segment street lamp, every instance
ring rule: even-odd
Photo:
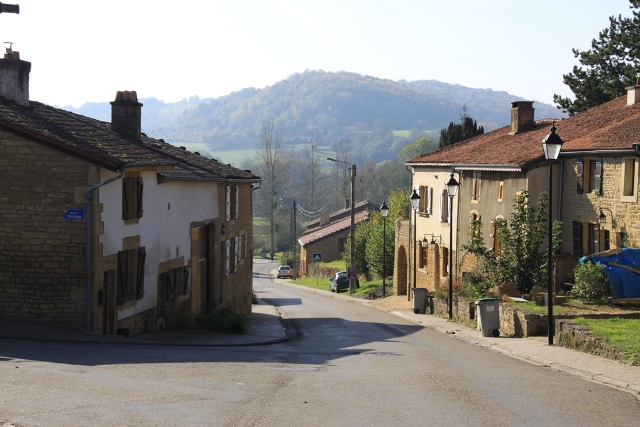
[[[354,217],[355,219],[354,211],[355,187],[356,165],[348,162],[335,159],[328,157],[325,160],[333,162],[346,164],[350,166],[351,176],[351,190],[350,213],[350,268],[355,267],[355,259],[354,252],[355,248],[354,227]],[[355,282],[349,273],[350,289],[350,293],[353,294]]]
[[[383,252],[382,283],[382,296],[385,297],[386,275],[386,219],[389,213],[389,209],[384,201],[380,208],[380,212],[383,218]]]
[[[414,188],[412,195],[410,197],[410,202],[412,207],[414,211],[413,236],[413,288],[416,289],[416,249],[417,237],[416,233],[417,217],[417,213],[419,206],[420,197]]]
[[[454,225],[452,220],[453,216],[453,199],[456,195],[460,184],[455,180],[453,172],[451,173],[450,180],[446,183],[447,191],[449,198],[449,217],[450,237],[449,242],[450,246],[449,251],[449,290],[448,311],[449,319],[453,318],[452,300],[453,296],[453,272],[452,268],[453,260],[453,229]]]
[[[552,228],[553,224],[552,215],[552,207],[553,201],[552,197],[553,181],[553,164],[558,158],[563,141],[556,133],[555,124],[552,124],[549,134],[542,140],[542,144],[545,156],[549,164],[549,198],[548,239],[548,344],[553,345],[555,330],[555,322],[553,312],[553,275],[552,271],[553,261],[553,243]]]

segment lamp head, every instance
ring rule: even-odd
[[[410,196],[410,200],[412,208],[415,210],[417,210],[419,205],[420,197],[414,188],[412,195]]]
[[[459,187],[459,183],[455,180],[453,172],[452,174],[451,172],[450,179],[446,184],[447,190],[447,194],[451,197],[455,197],[457,193]]]
[[[564,141],[556,134],[555,124],[552,124],[552,127],[550,128],[550,132],[542,141],[542,145],[544,150],[545,158],[548,160],[555,160],[558,158],[562,145]]]
[[[380,212],[383,217],[387,217],[389,213],[389,209],[384,201],[380,208]]]

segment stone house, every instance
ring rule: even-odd
[[[346,208],[332,213],[324,214],[318,219],[309,222],[307,228],[298,240],[300,247],[300,272],[305,275],[309,275],[309,269],[313,264],[313,253],[320,253],[322,258],[322,262],[329,262],[341,259],[346,248],[347,242],[349,238],[350,224],[350,203],[347,199]],[[379,210],[379,206],[365,200],[354,204],[354,225],[356,226],[364,221],[369,220],[371,212]]]
[[[0,60],[0,316],[66,324],[105,334],[143,332],[146,325],[151,328],[183,318],[189,319],[207,310],[222,306],[245,312],[252,311],[252,190],[260,184],[260,178],[248,171],[243,171],[149,137],[141,132],[141,105],[135,92],[118,92],[112,107],[112,123],[99,121],[29,100],[29,62],[20,60],[16,51]]]
[[[574,116],[556,121],[548,119],[535,120],[533,102],[519,101],[512,103],[511,125],[411,159],[406,163],[412,174],[412,186],[421,195],[419,210],[410,213],[408,220],[400,223],[396,245],[396,269],[407,268],[406,280],[410,287],[415,273],[415,286],[434,290],[448,283],[447,263],[448,251],[453,250],[454,283],[476,266],[472,254],[460,252],[459,248],[469,242],[471,221],[479,218],[483,224],[482,234],[488,250],[500,251],[499,240],[495,234],[494,222],[498,217],[507,220],[512,215],[515,196],[522,191],[529,191],[531,201],[549,189],[549,166],[544,156],[541,141],[549,134],[552,124],[564,142],[558,162],[553,165],[552,217],[564,223],[562,248],[557,258],[556,285],[570,280],[578,257],[604,250],[625,246],[638,246],[640,236],[633,232],[638,228],[638,162],[640,135],[640,86],[628,87],[628,95]],[[452,172],[460,186],[452,204],[448,203],[445,184]],[[402,290],[403,282],[393,283]],[[435,245],[420,245],[434,240]],[[403,253],[406,267],[401,266]],[[540,251],[545,251],[546,241]],[[413,236],[414,219],[416,232]]]

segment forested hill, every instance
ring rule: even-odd
[[[444,128],[451,122],[459,122],[463,106],[467,105],[467,114],[488,130],[509,124],[511,102],[524,99],[517,96],[488,89],[476,89],[433,81],[392,81],[345,72],[304,71],[263,89],[247,88],[216,99],[200,99],[196,97],[176,103],[165,103],[154,98],[143,99],[142,129],[147,135],[171,142],[206,142],[213,151],[230,148],[256,147],[262,123],[277,118],[283,127],[285,143],[295,144],[307,141],[313,132],[315,140],[328,145],[337,138],[348,136],[354,145],[361,145],[363,140],[374,138],[388,139],[384,144],[389,150],[397,152],[399,145],[397,139],[388,140],[391,131],[404,130],[413,131],[405,134],[407,139]],[[98,119],[110,121],[110,104],[106,102],[85,104],[80,109],[64,108]],[[561,113],[550,104],[534,103],[536,118],[560,117]],[[394,152],[378,153],[378,160],[394,157]]]

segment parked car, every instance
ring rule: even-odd
[[[289,278],[293,278],[293,272],[291,267],[286,265],[285,265],[278,267],[277,274],[277,278],[283,278],[287,277]]]
[[[341,272],[337,272],[334,276],[330,281],[330,291],[338,293],[343,289],[349,289],[350,284],[348,276],[346,271],[342,271]],[[359,287],[359,283],[356,279],[355,286],[356,288]]]

